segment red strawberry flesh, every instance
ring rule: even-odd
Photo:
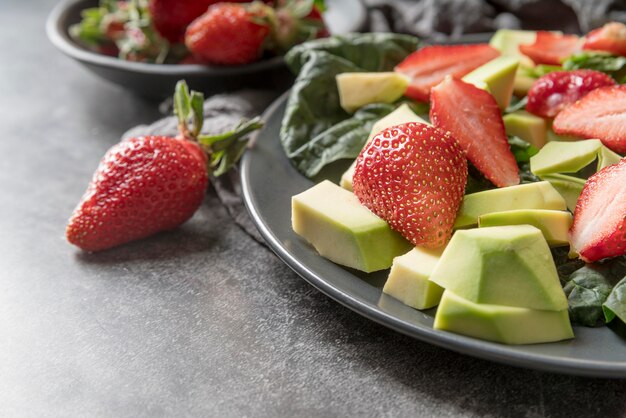
[[[577,203],[572,226],[570,230],[570,240],[573,248],[585,262],[594,262],[605,258],[614,257],[626,254],[626,188],[625,184],[626,174],[626,157],[618,163],[604,168],[589,178],[584,187]]]
[[[405,93],[406,96],[419,101],[428,102],[431,88],[439,83],[448,75],[459,78],[498,56],[499,52],[488,44],[474,44],[476,45],[427,46],[413,53],[395,67],[395,71],[405,74],[411,78],[411,82]]]
[[[419,123],[408,123],[389,128],[376,135],[362,151],[357,160],[353,181],[354,192],[360,202],[381,218],[385,219],[391,226],[416,246],[439,247],[445,244],[450,238],[455,218],[463,197],[467,174],[467,162],[460,147],[450,134],[434,127]]]
[[[561,65],[561,61],[580,50],[580,41],[577,35],[566,35],[544,31],[538,31],[536,37],[534,44],[523,44],[519,46],[520,52],[532,59],[535,64]]]
[[[256,15],[242,5],[226,3],[218,3],[210,7],[206,12],[191,23],[187,28],[185,35],[185,44],[196,58],[207,63],[223,65],[237,65],[250,63],[261,57],[263,43],[270,32],[269,26],[255,22]],[[263,5],[252,3],[256,9],[263,10]]]
[[[561,111],[554,120],[553,129],[557,134],[572,135],[584,138],[598,138],[608,147],[614,151],[622,154],[626,153],[626,85],[615,86],[603,87],[594,90],[577,102]]]
[[[99,251],[151,235],[157,232],[173,229],[190,218],[202,202],[208,182],[205,155],[198,145],[189,141],[159,136],[149,136],[128,139],[114,146],[106,153],[81,201],[73,213],[66,230],[68,241],[87,251]]]
[[[430,116],[432,123],[436,126],[451,133],[458,142],[470,161],[489,180],[498,187],[512,186],[520,183],[516,160],[510,149],[499,107],[491,94],[472,85],[459,80],[449,77],[432,89]]]
[[[602,28],[595,29],[586,35],[583,49],[590,50],[605,51],[613,54],[626,56],[626,24],[615,22],[605,24]]]
[[[583,69],[584,70],[566,71],[556,71],[545,75],[535,81],[527,95],[528,101],[526,108],[528,112],[547,118],[554,118],[561,110],[580,99],[593,90],[600,87],[615,85],[614,79],[604,73],[598,71]]]

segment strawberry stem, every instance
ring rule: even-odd
[[[208,163],[209,171],[216,177],[222,175],[235,165],[247,147],[250,138],[248,134],[262,127],[263,123],[258,116],[250,120],[241,122],[234,128],[230,131],[221,134],[210,136],[202,135],[197,138],[198,142],[207,150],[209,158]]]
[[[239,159],[245,150],[249,140],[248,134],[262,127],[263,123],[259,117],[246,121],[242,121],[230,131],[216,135],[200,135],[204,119],[203,112],[204,97],[202,93],[189,90],[188,86],[184,80],[179,80],[176,85],[174,96],[174,113],[177,117],[180,136],[186,140],[198,142],[207,155],[207,166],[209,173],[218,176],[229,170]]]
[[[178,124],[180,135],[184,138],[192,141],[196,141],[201,131],[204,119],[203,114],[203,109],[204,97],[202,93],[195,91],[190,91],[184,80],[179,80],[176,85],[174,97],[174,112],[178,119]]]

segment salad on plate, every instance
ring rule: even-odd
[[[368,273],[389,269],[383,292],[418,310],[437,307],[433,328],[506,344],[532,344],[574,339],[572,324],[594,327],[626,322],[626,157],[626,77],[626,25],[610,23],[581,37],[557,32],[500,30],[485,44],[422,46],[413,36],[376,33],[347,35],[317,40],[294,47],[286,56],[287,65],[299,75],[290,93],[280,133],[283,149],[295,168],[317,184],[292,197],[292,228],[322,256],[340,265]],[[326,179],[324,173],[337,160],[355,160],[337,184]]]

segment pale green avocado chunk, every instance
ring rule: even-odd
[[[503,116],[506,133],[507,135],[516,136],[522,139],[540,149],[546,144],[547,127],[546,122],[543,118],[529,113],[525,111],[517,111]]]
[[[325,180],[305,191],[292,197],[292,229],[311,244],[320,255],[338,264],[366,272],[371,272],[389,268],[394,258],[407,252],[413,246],[399,234],[391,229],[386,222],[378,217],[361,204],[353,194],[329,181]]]
[[[377,134],[387,128],[398,125],[411,122],[428,124],[428,122],[415,114],[407,104],[403,104],[395,110],[379,120],[374,124],[368,138],[366,144]],[[344,172],[341,178],[340,185],[347,190],[352,191],[352,178],[354,174],[355,162],[353,162],[346,172]]]
[[[463,298],[446,289],[443,295],[436,314],[434,324],[435,329],[447,331],[472,337],[505,344],[529,344],[553,342],[574,338],[574,335],[567,309],[556,311],[531,309],[490,304],[477,304]]]
[[[494,34],[490,40],[489,44],[496,49],[504,56],[514,57],[520,59],[520,64],[529,67],[534,66],[534,62],[531,59],[520,52],[519,47],[522,44],[531,44],[535,42],[536,38],[536,32],[534,31],[503,29],[499,29]]]
[[[510,103],[513,91],[516,74],[519,64],[519,59],[511,56],[500,56],[477,68],[463,77],[462,80],[468,83],[475,84],[477,87],[482,88],[483,83],[488,87],[488,91],[492,94],[501,110],[506,109]]]
[[[533,44],[536,38],[536,32],[532,31],[500,29],[491,37],[490,45],[501,52],[503,56],[513,57],[519,59],[520,64],[517,70],[513,88],[514,93],[521,97],[526,95],[535,81],[535,79],[524,74],[523,68],[535,67],[534,62],[528,57],[523,54],[519,51],[519,45],[524,44]]]
[[[431,274],[443,252],[443,248],[430,249],[417,247],[405,254],[394,259],[388,278],[383,288],[383,292],[399,300],[403,303],[416,309],[426,309],[434,307],[438,304],[444,289],[429,280]]]
[[[479,227],[487,227],[511,225],[531,225],[539,229],[550,246],[560,246],[569,245],[568,234],[569,229],[572,223],[572,215],[566,211],[528,209],[489,213],[481,216],[478,219]]]
[[[530,158],[530,170],[536,175],[542,175],[560,173],[575,173],[587,166],[597,159],[598,163],[597,170],[620,161],[621,157],[605,147],[599,139],[589,139],[585,140],[572,142],[551,142],[547,144],[535,155]]]
[[[541,176],[542,180],[549,181],[551,184],[564,199],[569,210],[574,213],[578,199],[586,182],[585,180],[576,177],[560,174],[551,174],[547,175]]]
[[[568,308],[567,300],[560,284],[553,258],[547,243],[541,231],[530,225],[516,225],[512,226],[502,226],[456,231],[444,251],[430,278],[431,281],[463,298],[475,303],[492,304],[544,310],[559,311]]]
[[[507,211],[521,209],[532,209],[565,210],[567,206],[563,198],[548,181],[536,182],[489,190],[465,195],[454,225],[455,229],[476,226],[479,216],[489,213]]]
[[[408,77],[402,74],[395,72],[359,72],[357,73],[341,73],[336,76],[336,80],[339,93],[341,107],[348,112],[351,113],[368,104],[375,103],[392,103],[401,97],[404,93],[410,81]]]

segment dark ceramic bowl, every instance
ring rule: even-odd
[[[48,18],[46,25],[47,34],[52,43],[64,53],[84,65],[91,71],[103,78],[126,88],[130,91],[149,98],[162,99],[171,95],[178,80],[185,79],[191,88],[211,94],[251,87],[285,90],[292,84],[294,76],[287,69],[282,57],[272,57],[252,64],[236,66],[215,66],[188,64],[150,64],[125,61],[93,52],[83,47],[71,38],[68,30],[71,25],[80,21],[80,13],[83,9],[96,6],[98,0],[64,0],[54,8]],[[331,33],[338,34],[362,30],[366,23],[365,9],[360,0],[327,0],[328,10],[325,14],[325,19]]]

